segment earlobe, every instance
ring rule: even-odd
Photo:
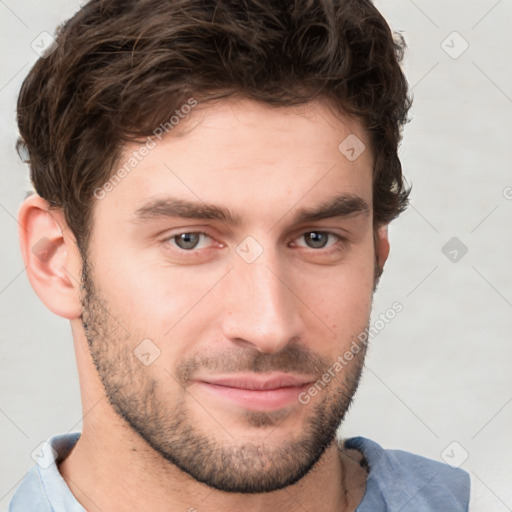
[[[43,302],[51,311],[60,316],[71,320],[81,315],[80,298],[80,279],[81,259],[74,237],[68,228],[61,210],[50,210],[49,203],[38,195],[34,194],[25,199],[19,210],[18,217],[20,246],[28,278],[35,292]]]

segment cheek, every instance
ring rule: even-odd
[[[369,284],[363,288],[358,282],[359,286],[350,286],[351,283],[341,279],[339,283],[332,283],[328,294],[316,298],[310,294],[312,304],[315,312],[331,330],[334,334],[333,341],[338,347],[341,342],[348,342],[366,328],[371,311],[372,297]]]
[[[297,295],[303,300],[305,304],[333,330],[337,333],[348,333],[366,327],[371,310],[374,282],[375,260],[373,247],[370,243],[365,247],[361,247],[352,253],[348,259],[339,265],[328,267],[307,268],[307,270],[295,269],[293,275]]]
[[[158,354],[157,359],[147,370],[158,380],[168,381],[169,374],[174,375],[177,363],[190,356],[192,351],[197,351],[197,346],[220,337],[214,333],[217,320],[224,309],[221,295],[214,293],[215,284],[223,276],[217,271],[206,272],[190,267],[173,267],[147,262],[135,271],[131,266],[132,262],[127,259],[123,261],[118,260],[114,268],[110,265],[105,265],[103,273],[104,290],[103,295],[108,302],[109,312],[129,335],[125,342],[137,351],[139,346],[145,346],[143,351]],[[171,378],[170,385],[174,386],[175,381]]]
[[[127,321],[137,329],[148,329],[155,335],[162,335],[190,311],[212,285],[215,280],[215,271],[206,272],[198,267],[182,267],[170,265],[160,258],[155,258],[154,251],[147,251],[146,255],[142,251],[128,250],[106,255],[99,260],[95,270],[95,277],[104,291],[103,295],[111,302]]]
[[[212,338],[212,331],[221,325],[222,316],[226,314],[226,305],[234,300],[222,292],[235,293],[222,279],[232,265],[227,261],[205,265],[183,266],[171,265],[161,257],[155,258],[154,252],[125,248],[125,250],[105,251],[97,261],[95,276],[103,291],[101,295],[108,300],[117,318],[129,332],[134,341],[147,338],[151,339],[165,351],[177,356],[190,349],[190,345],[179,342],[186,339]],[[354,246],[344,260],[335,265],[315,265],[298,260],[291,261],[282,267],[283,279],[298,298],[295,305],[301,312],[309,333],[325,338],[327,333],[325,326],[334,332],[333,343],[338,347],[341,339],[347,340],[366,327],[371,308],[375,259],[373,245],[369,236],[367,241]]]

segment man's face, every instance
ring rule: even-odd
[[[298,398],[329,370],[368,324],[374,281],[375,252],[372,221],[372,160],[368,149],[353,161],[337,148],[352,133],[370,147],[361,125],[334,117],[327,108],[314,102],[298,110],[262,107],[248,101],[225,101],[194,112],[182,122],[187,131],[159,142],[137,166],[95,205],[92,232],[84,273],[83,322],[91,353],[107,395],[116,412],[158,453],[196,479],[218,489],[233,492],[266,492],[292,484],[305,475],[332,442],[357,386],[364,357],[364,348],[305,405]],[[128,147],[119,167],[140,147]]]

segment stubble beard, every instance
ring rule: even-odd
[[[194,479],[220,491],[235,493],[264,493],[278,490],[294,484],[309,472],[336,438],[336,432],[350,406],[360,380],[366,347],[361,350],[343,370],[344,381],[338,384],[333,381],[305,406],[311,408],[299,437],[285,441],[276,446],[271,445],[272,431],[278,428],[282,419],[279,415],[247,411],[244,417],[248,429],[262,429],[263,434],[258,442],[238,441],[227,434],[229,427],[214,422],[217,432],[204,431],[197,427],[201,424],[186,404],[193,403],[187,389],[193,369],[207,365],[226,367],[225,359],[206,362],[196,358],[179,364],[173,375],[166,370],[157,377],[135,357],[133,350],[141,340],[134,340],[128,333],[123,332],[111,315],[114,308],[105,301],[93,283],[88,262],[84,259],[82,278],[82,321],[91,356],[110,403],[117,415],[157,453]],[[292,347],[279,354],[264,354],[254,351],[243,357],[243,369],[259,372],[264,371],[293,369],[320,376],[330,363],[301,348]],[[168,405],[169,389],[180,389],[174,404]],[[210,421],[216,413],[204,410]],[[241,364],[239,359],[231,364]]]

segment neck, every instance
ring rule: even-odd
[[[366,472],[359,463],[362,454],[355,451],[340,451],[336,443],[332,443],[319,461],[307,475],[295,484],[274,492],[258,494],[245,494],[227,493],[213,489],[193,479],[175,466],[165,460],[116,417],[111,423],[103,421],[104,425],[110,424],[113,428],[95,429],[89,421],[85,422],[82,434],[74,449],[60,465],[59,470],[74,496],[88,512],[97,511],[105,512],[151,510],[155,512],[188,511],[210,512],[238,510],[242,508],[245,512],[295,510],[355,511],[364,494],[366,483]],[[95,415],[107,413],[108,405],[104,401],[95,407]]]
[[[315,510],[345,512],[354,511],[360,502],[366,489],[367,474],[360,464],[363,455],[354,450],[340,451],[335,442],[330,445],[322,457],[309,473],[295,484],[275,492],[256,494],[238,494],[221,492],[197,481],[164,459],[150,447],[115,413],[104,394],[104,390],[97,379],[91,378],[95,371],[84,342],[75,346],[82,392],[83,425],[81,437],[69,455],[59,466],[59,471],[78,502],[89,512],[133,512],[143,510],[155,512],[209,512],[242,510],[246,512],[269,511],[294,511]]]

